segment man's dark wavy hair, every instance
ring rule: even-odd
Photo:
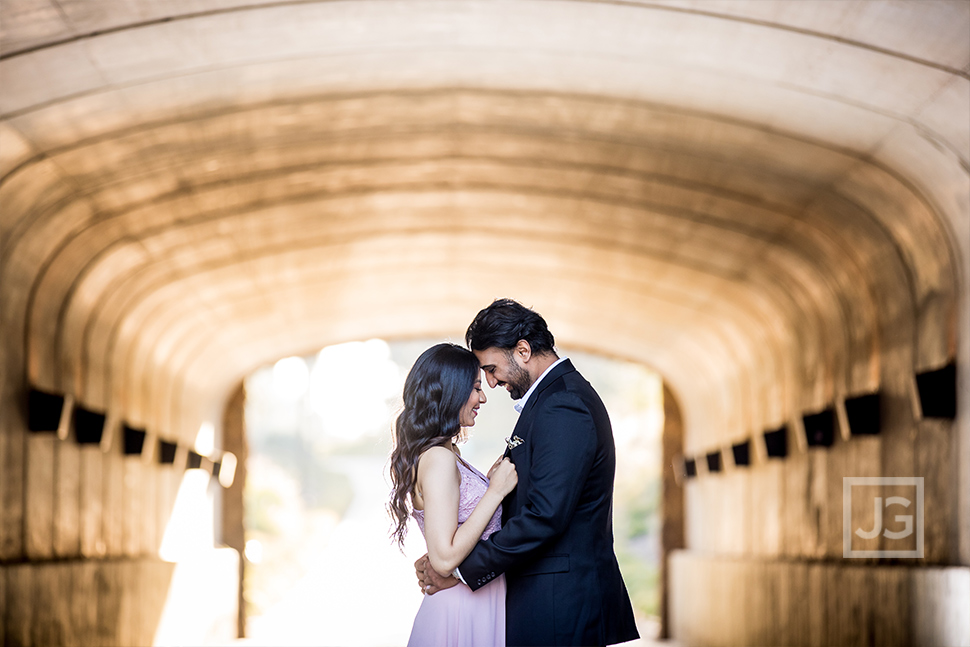
[[[504,298],[496,300],[478,313],[468,328],[465,337],[467,346],[473,351],[491,348],[499,348],[510,352],[521,339],[528,342],[533,353],[539,355],[554,352],[554,338],[541,315],[511,299]]]
[[[460,412],[469,399],[476,380],[480,374],[479,362],[473,353],[455,344],[442,343],[428,349],[416,360],[405,381],[403,392],[404,406],[394,425],[394,446],[390,460],[390,472],[392,488],[388,509],[394,524],[391,536],[402,547],[406,535],[409,517],[412,509],[411,500],[416,481],[418,463],[422,454],[433,446],[445,446],[461,432]]]

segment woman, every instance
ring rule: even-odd
[[[500,527],[502,499],[515,487],[517,480],[514,466],[506,459],[500,458],[485,476],[462,459],[455,443],[462,435],[462,428],[473,427],[479,406],[486,401],[481,385],[479,363],[473,353],[453,344],[439,344],[425,351],[414,364],[404,384],[404,407],[395,424],[395,445],[391,458],[391,475],[393,487],[389,509],[396,523],[393,537],[402,545],[412,514],[425,536],[431,566],[440,573],[451,573],[471,551],[479,539],[486,538]],[[424,598],[413,625],[408,645],[466,645],[470,646],[505,645],[505,581],[503,575],[473,594],[467,586],[459,585]]]

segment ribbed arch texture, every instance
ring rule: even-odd
[[[216,416],[233,385],[255,368],[277,358],[345,340],[445,335],[458,339],[473,314],[496,296],[513,296],[544,313],[560,343],[646,362],[662,372],[684,409],[686,450],[698,453],[744,439],[846,397],[879,389],[885,353],[902,356],[915,373],[965,357],[970,119],[970,6],[965,2],[736,2],[382,1],[241,3],[228,0],[53,2],[7,0],[2,4],[3,46],[0,62],[0,294],[6,358],[3,379],[62,394],[158,436],[191,444],[202,420]]]

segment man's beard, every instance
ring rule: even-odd
[[[513,358],[509,356],[509,378],[505,383],[510,387],[509,390],[510,395],[513,400],[518,400],[522,398],[532,385],[529,373],[515,362]]]

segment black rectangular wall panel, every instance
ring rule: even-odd
[[[64,405],[64,396],[33,389],[28,392],[28,429],[33,432],[54,432],[58,430]]]
[[[850,433],[854,435],[874,435],[879,433],[881,424],[880,415],[880,398],[878,393],[874,393],[847,399],[845,405]]]
[[[146,434],[145,430],[133,428],[126,424],[123,428],[124,444],[124,455],[140,455],[143,451]]]
[[[956,415],[957,389],[956,374],[956,364],[951,364],[940,369],[923,373],[916,376],[917,384],[923,417],[928,418],[937,418],[954,419]]]
[[[188,452],[187,465],[187,469],[200,469],[202,461],[202,456],[196,452],[191,450]]]
[[[720,452],[711,452],[706,455],[706,459],[708,471],[712,473],[716,473],[721,471],[721,456]]]
[[[744,442],[732,445],[732,453],[735,466],[750,466],[750,441],[744,441]]]
[[[177,448],[177,444],[168,442],[163,440],[159,440],[158,457],[159,463],[164,464],[173,464],[174,462]]]
[[[74,422],[76,439],[79,444],[96,444],[100,443],[102,438],[106,417],[104,413],[94,411],[81,407],[77,407],[74,412]]]
[[[834,409],[827,409],[820,412],[803,416],[803,422],[807,444],[811,447],[827,447],[831,446],[834,440]]]
[[[770,431],[764,433],[764,437],[767,454],[769,458],[779,458],[786,457],[788,452],[787,433],[787,427],[784,426],[778,429]]]
[[[695,477],[697,473],[696,464],[695,460],[690,458],[684,460],[684,476],[687,478],[691,478]]]

